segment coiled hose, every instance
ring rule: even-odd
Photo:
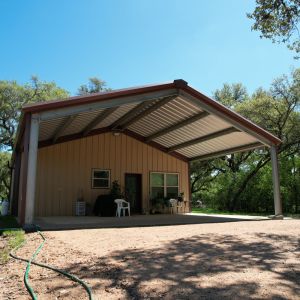
[[[36,232],[40,235],[42,239],[42,243],[41,243],[33,254],[30,259],[25,259],[17,256],[15,253],[22,245],[24,245],[25,241],[10,251],[10,256],[14,258],[15,259],[22,261],[27,262],[26,271],[25,269],[24,277],[24,281],[25,285],[33,300],[38,300],[37,296],[34,292],[34,291],[29,282],[28,276],[30,271],[31,264],[36,265],[40,267],[46,268],[56,272],[80,284],[86,291],[90,300],[93,300],[93,296],[91,288],[83,281],[74,275],[71,274],[63,270],[55,268],[49,265],[41,263],[35,262],[34,260],[39,253],[43,247],[46,240],[44,236],[39,230],[37,226],[35,226],[36,230]],[[21,230],[18,228],[7,228],[3,229],[0,229],[0,231],[13,230]]]

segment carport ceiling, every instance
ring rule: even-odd
[[[176,80],[171,83],[108,92],[70,98],[66,100],[52,101],[25,106],[22,114],[32,114],[40,119],[39,142],[39,147],[43,147],[105,132],[121,132],[185,160],[202,159],[207,159],[231,153],[279,144],[280,140],[268,132],[234,112],[188,86],[184,80]]]

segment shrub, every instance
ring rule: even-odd
[[[114,199],[111,194],[106,194],[108,195],[99,195],[96,200],[95,203],[93,213],[97,216],[112,216],[115,214],[116,208],[116,204],[114,203]]]
[[[114,202],[115,199],[125,198],[124,197],[123,193],[121,192],[121,188],[118,182],[119,181],[113,181],[112,186],[110,193],[111,194],[103,195],[99,195],[96,200],[95,203],[94,207],[93,212],[96,216],[114,216],[116,211],[117,206]]]

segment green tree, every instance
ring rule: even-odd
[[[231,85],[227,83],[225,83],[221,89],[218,89],[214,92],[213,97],[216,100],[220,102],[224,105],[232,109],[236,109],[235,108],[238,104],[242,103],[248,99],[249,97],[246,88],[240,83],[233,84]]]
[[[274,81],[269,91],[259,89],[251,96],[236,97],[235,89],[237,85],[228,86],[224,85],[223,89],[217,91],[215,95],[220,102],[234,108],[235,110],[276,135],[283,141],[279,148],[280,158],[295,156],[297,161],[300,151],[300,116],[299,112],[300,94],[300,70],[294,70],[290,77],[284,76]],[[205,197],[211,202],[219,208],[230,210],[235,210],[247,207],[244,202],[250,199],[254,199],[252,207],[259,207],[258,202],[262,200],[257,190],[259,183],[255,180],[260,176],[259,171],[263,169],[269,168],[270,154],[266,149],[244,152],[244,153],[228,155],[224,157],[212,160],[208,163],[194,162],[191,167],[192,173],[192,186],[200,186],[202,193],[195,196]],[[261,189],[261,192],[270,191],[270,181],[265,186],[265,190]],[[200,175],[208,171],[208,178],[206,182]],[[204,191],[212,191],[211,195],[214,195],[214,200]],[[264,207],[269,209],[270,203],[266,202]],[[246,90],[243,88],[239,87],[239,90]],[[249,187],[253,188],[249,193]],[[252,196],[256,195],[256,201]],[[285,171],[291,173],[290,169]],[[293,187],[295,191],[298,188]]]
[[[41,81],[36,77],[32,77],[30,82],[24,85],[20,85],[15,81],[0,81],[0,150],[12,151],[15,136],[22,106],[26,104],[55,99],[60,99],[65,98],[69,95],[67,91],[59,87],[53,82],[45,82]]]
[[[91,77],[90,79],[89,77],[89,82],[86,84],[81,85],[78,90],[78,95],[84,95],[101,92],[110,91],[111,89],[106,87],[106,82],[96,77]]]
[[[11,153],[7,152],[0,152],[0,199],[7,199],[10,185],[10,170],[9,165],[11,157]]]
[[[298,26],[300,18],[300,0],[256,0],[256,7],[252,13],[247,14],[248,18],[249,18],[255,21],[251,29],[262,32],[260,37],[270,39],[274,42],[281,43],[286,43],[289,49],[293,50],[298,54],[300,51],[300,36]]]

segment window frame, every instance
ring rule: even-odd
[[[108,169],[92,168],[91,173],[91,188],[94,189],[110,189],[111,187],[111,171],[112,170]],[[108,180],[108,186],[106,187],[95,187],[94,184],[94,180],[97,179]],[[95,171],[102,172],[108,172],[108,178],[102,178],[94,177],[94,175]]]
[[[149,181],[150,197],[152,197],[152,188],[155,187],[163,187],[164,192],[164,196],[166,199],[167,195],[167,188],[171,187],[175,187],[178,188],[178,195],[179,197],[180,189],[180,173],[178,172],[164,172],[156,171],[152,171],[150,172]],[[164,182],[163,186],[156,186],[152,185],[152,174],[163,174]],[[167,183],[167,175],[177,175],[178,181],[178,185],[176,186],[168,186]]]

